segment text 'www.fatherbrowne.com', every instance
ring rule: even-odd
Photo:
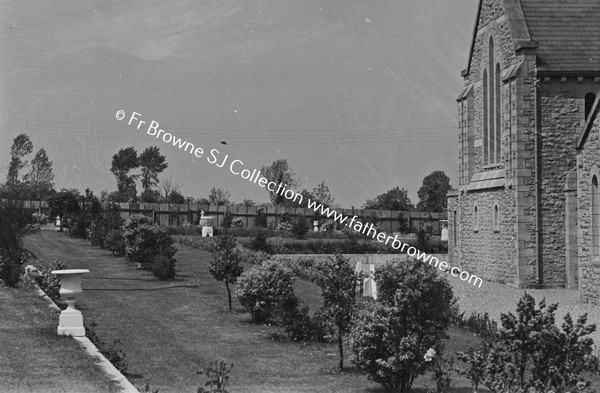
[[[149,123],[142,119],[142,115],[134,111],[130,116],[127,124],[134,127],[138,130],[143,130],[148,135],[160,139],[165,143],[173,146],[197,158],[205,158],[207,162],[220,168],[227,167],[231,173],[296,203],[302,206],[304,197],[299,193],[289,188],[287,184],[274,182],[262,176],[260,170],[247,168],[241,160],[230,158],[228,154],[223,155],[218,149],[214,148],[207,150],[203,147],[192,143],[160,128],[159,123],[152,119]],[[392,236],[378,231],[372,223],[365,224],[357,220],[358,216],[348,217],[307,197],[306,206],[322,216],[332,219],[337,222],[393,248],[432,266],[465,282],[481,287],[482,279],[457,267],[452,267],[445,261],[441,261],[435,256],[425,253],[410,245],[401,241],[397,235]],[[126,111],[118,110],[115,116],[118,121],[126,119]]]

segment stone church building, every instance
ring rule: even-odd
[[[600,302],[600,195],[598,188],[600,177],[600,122],[597,118],[600,87],[600,0],[480,0],[467,67],[462,72],[465,84],[458,97],[459,186],[448,194],[449,258],[452,263],[486,280],[522,287],[566,287],[581,290],[582,300]]]

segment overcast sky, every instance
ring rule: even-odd
[[[0,173],[5,177],[11,141],[19,133],[28,133],[37,149],[44,146],[53,162],[57,187],[91,188],[95,192],[116,190],[116,182],[110,170],[111,157],[121,148],[133,146],[140,152],[147,146],[159,146],[169,165],[162,178],[170,176],[186,196],[205,197],[213,186],[229,189],[235,202],[247,198],[261,202],[267,200],[266,190],[157,140],[115,118],[115,111],[140,112],[143,120],[159,122],[160,127],[208,150],[214,148],[244,162],[249,169],[265,166],[280,158],[286,158],[302,183],[309,190],[325,179],[338,203],[345,207],[362,205],[364,201],[397,186],[407,188],[414,203],[423,177],[435,170],[444,170],[456,186],[457,163],[456,98],[462,85],[460,71],[465,68],[476,11],[477,0],[338,0],[74,1],[2,1],[0,41]]]

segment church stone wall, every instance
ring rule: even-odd
[[[553,78],[548,83],[540,82],[541,126],[541,148],[540,161],[541,183],[541,213],[543,277],[545,287],[566,287],[565,218],[565,200],[564,187],[568,173],[576,166],[576,143],[584,121],[584,117],[582,105],[586,94],[594,87],[592,79],[577,82],[575,77],[564,80]]]
[[[577,208],[578,222],[578,236],[579,284],[581,300],[587,302],[592,302],[596,304],[600,304],[600,263],[594,262],[591,252],[592,248],[591,187],[591,171],[594,166],[600,166],[600,116],[598,116],[590,133],[583,149],[578,152],[577,161],[577,179],[578,185],[577,190],[578,204]]]
[[[469,192],[449,199],[448,211],[449,221],[449,246],[450,252],[449,259],[452,263],[484,280],[503,283],[514,284],[516,279],[515,258],[515,241],[514,230],[515,226],[514,203],[514,194],[511,190],[497,189],[478,192]],[[457,224],[457,238],[458,244],[454,245],[453,228]],[[475,207],[477,207],[477,226],[475,226]],[[458,222],[454,223],[454,210]],[[497,205],[498,213],[496,220],[495,209]]]

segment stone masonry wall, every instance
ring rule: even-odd
[[[485,280],[503,283],[514,284],[516,279],[515,258],[515,235],[514,194],[511,190],[498,189],[467,193],[449,199],[449,261],[465,270]],[[454,211],[457,211],[458,226],[457,231],[459,244],[454,247],[453,239]],[[474,209],[477,205],[477,228],[474,224]],[[495,223],[495,206],[498,206],[498,224]]]
[[[479,22],[470,65],[470,72],[465,78],[465,85],[474,84],[474,106],[473,110],[474,138],[476,142],[474,153],[470,158],[470,163],[476,172],[482,170],[483,154],[483,148],[481,144],[483,140],[483,117],[482,113],[483,105],[483,86],[482,82],[483,72],[488,60],[488,46],[490,35],[494,39],[494,57],[500,64],[502,70],[517,63],[519,60],[514,51],[514,45],[500,0],[484,0],[482,6]],[[501,86],[504,91],[505,86]]]
[[[592,247],[591,216],[591,178],[590,171],[594,165],[600,166],[600,115],[596,120],[584,146],[584,149],[578,152],[577,160],[578,204],[577,210],[578,218],[578,255],[580,280],[579,283],[580,293],[582,301],[591,302],[600,305],[600,264],[593,261],[591,251]]]
[[[592,80],[577,82],[574,77],[562,82],[557,77],[548,82],[540,84],[541,98],[541,155],[540,159],[541,181],[541,204],[542,254],[544,283],[544,287],[566,287],[565,221],[565,205],[564,186],[567,174],[576,167],[576,146],[578,135],[582,128],[584,114],[582,108],[584,97],[593,87]]]

